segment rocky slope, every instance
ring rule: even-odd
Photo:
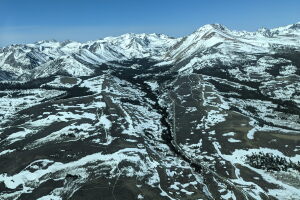
[[[206,25],[186,37],[174,38],[159,34],[130,34],[82,43],[71,41],[45,41],[24,45],[13,45],[0,49],[0,195],[1,199],[161,199],[300,199],[300,193],[300,53],[300,23],[273,29],[261,29],[256,32],[233,31],[219,24]]]

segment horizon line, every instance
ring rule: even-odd
[[[274,29],[300,23],[300,20],[298,22],[277,26],[271,28],[262,26],[253,30],[237,29],[229,27],[221,23],[207,23],[202,25],[197,28],[190,26],[186,30],[179,32],[181,33],[172,34],[172,29],[177,28],[177,27],[145,26],[128,26],[124,27],[120,26],[87,26],[83,25],[79,26],[42,26],[38,25],[24,26],[9,26],[3,27],[4,31],[0,32],[0,48],[8,47],[14,45],[19,45],[34,44],[43,41],[55,41],[59,42],[70,41],[74,42],[83,43],[91,41],[100,40],[109,37],[116,37],[121,36],[127,34],[161,34],[165,35],[169,37],[178,38],[191,34],[196,31],[202,27],[207,25],[218,24],[223,26],[227,28],[232,31],[244,32],[256,32],[262,29]],[[80,38],[75,39],[78,35],[82,36],[82,31],[94,31],[101,32],[97,38],[96,34],[94,33],[90,34],[97,39]],[[49,36],[49,31],[54,29],[56,32],[60,32],[60,36],[54,37]],[[164,31],[154,31],[157,29],[162,29],[167,29]],[[78,32],[73,35],[69,37],[71,32]],[[127,29],[129,31],[122,31],[121,28]],[[37,30],[32,32],[32,29],[36,29]],[[192,27],[194,31],[190,31]],[[22,30],[23,33],[18,32]],[[154,30],[151,31],[152,27]],[[44,36],[48,34],[45,38]]]

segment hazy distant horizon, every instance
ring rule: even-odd
[[[300,1],[292,0],[287,3],[277,0],[267,0],[262,2],[258,0],[249,1],[249,2],[236,0],[226,1],[219,0],[211,1],[206,0],[202,1],[191,0],[187,2],[166,0],[164,1],[153,0],[155,1],[132,0],[128,1],[114,0],[103,0],[97,1],[93,0],[83,1],[77,0],[73,1],[69,0],[62,1],[54,0],[45,0],[43,1],[31,0],[24,1],[20,0],[2,0],[0,9],[2,16],[0,23],[0,47],[12,44],[31,43],[42,40],[49,40],[54,39],[59,41],[68,40],[72,40],[81,42],[98,39],[109,36],[117,36],[126,33],[160,33],[175,37],[184,36],[194,31],[205,24],[218,23],[225,25],[230,29],[237,30],[255,31],[262,27],[273,28],[290,24],[296,23],[300,21]]]

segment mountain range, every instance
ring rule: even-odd
[[[179,38],[174,38],[161,34],[125,34],[118,37],[108,37],[99,40],[82,43],[71,41],[58,42],[56,41],[40,41],[33,44],[17,45],[12,45],[0,49],[1,80],[28,80],[39,77],[43,77],[63,73],[73,76],[82,76],[91,75],[94,71],[97,65],[112,61],[120,61],[145,58],[176,65],[182,62],[193,64],[201,62],[209,62],[213,60],[219,59],[223,62],[227,62],[224,57],[229,54],[233,56],[240,54],[258,54],[274,52],[278,50],[286,48],[295,49],[299,48],[300,23],[295,24],[273,29],[261,29],[256,32],[236,31],[232,31],[225,27],[219,24],[212,24],[203,26],[193,33],[185,37]],[[71,71],[70,66],[76,66]],[[185,65],[182,70],[188,70]],[[203,58],[203,55],[208,55]],[[217,52],[210,52],[213,50]]]

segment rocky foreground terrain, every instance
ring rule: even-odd
[[[182,200],[211,199],[255,200],[262,199],[300,199],[300,23],[273,29],[261,29],[256,32],[232,31],[219,24],[206,25],[186,37],[173,38],[160,34],[129,34],[81,43],[70,41],[42,41],[32,44],[8,46],[0,49],[0,199],[7,200],[16,199],[20,200],[101,199],[109,200],[140,199],[178,199]]]

